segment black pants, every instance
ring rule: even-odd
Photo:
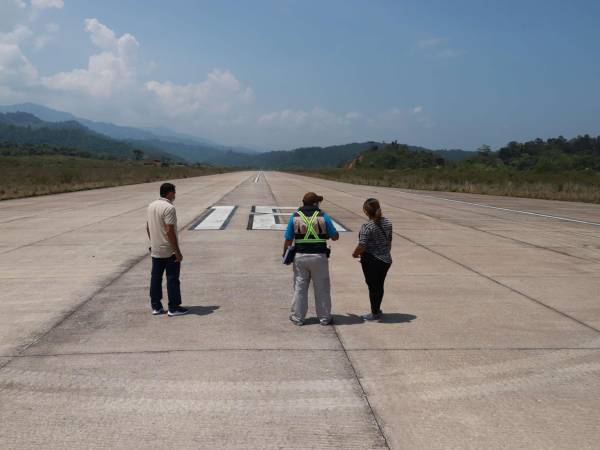
[[[391,264],[384,262],[368,253],[364,253],[361,257],[361,264],[367,286],[368,284],[369,295],[371,306],[371,311],[374,315],[380,313],[382,300],[384,295],[384,284],[386,276]]]
[[[180,279],[179,281],[181,263],[177,261],[174,255],[168,258],[156,258],[152,257],[152,265],[150,289],[150,293],[151,305],[154,310],[158,310],[162,308],[162,283],[163,275],[166,269],[168,300],[168,306],[171,311],[181,305]]]

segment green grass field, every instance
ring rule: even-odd
[[[468,166],[456,167],[448,167],[402,170],[360,169],[349,170],[345,169],[337,169],[303,172],[307,175],[357,184],[437,191],[458,192],[544,199],[600,203],[600,173],[593,171],[563,171],[554,173],[493,168],[481,166]]]
[[[151,165],[145,165],[139,161],[98,159],[59,155],[24,155],[22,156],[0,156],[0,200],[83,190],[157,181],[161,180],[186,178],[226,172],[226,169],[207,166],[171,166],[163,167]]]

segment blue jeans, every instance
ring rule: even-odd
[[[181,303],[180,280],[179,281],[181,263],[177,261],[174,255],[167,258],[158,258],[152,257],[152,265],[150,289],[150,299],[153,310],[158,310],[162,308],[162,281],[164,272],[166,271],[168,300],[168,306],[171,311],[175,310]]]

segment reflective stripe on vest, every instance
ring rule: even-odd
[[[324,243],[327,241],[324,239],[320,239],[313,225],[319,215],[319,211],[315,211],[309,219],[302,211],[298,210],[297,212],[306,225],[307,231],[303,239],[296,239],[296,243]]]

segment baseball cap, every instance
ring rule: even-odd
[[[316,203],[324,201],[323,200],[323,196],[320,196],[313,192],[307,192],[303,197],[302,201],[304,205],[312,205]]]

